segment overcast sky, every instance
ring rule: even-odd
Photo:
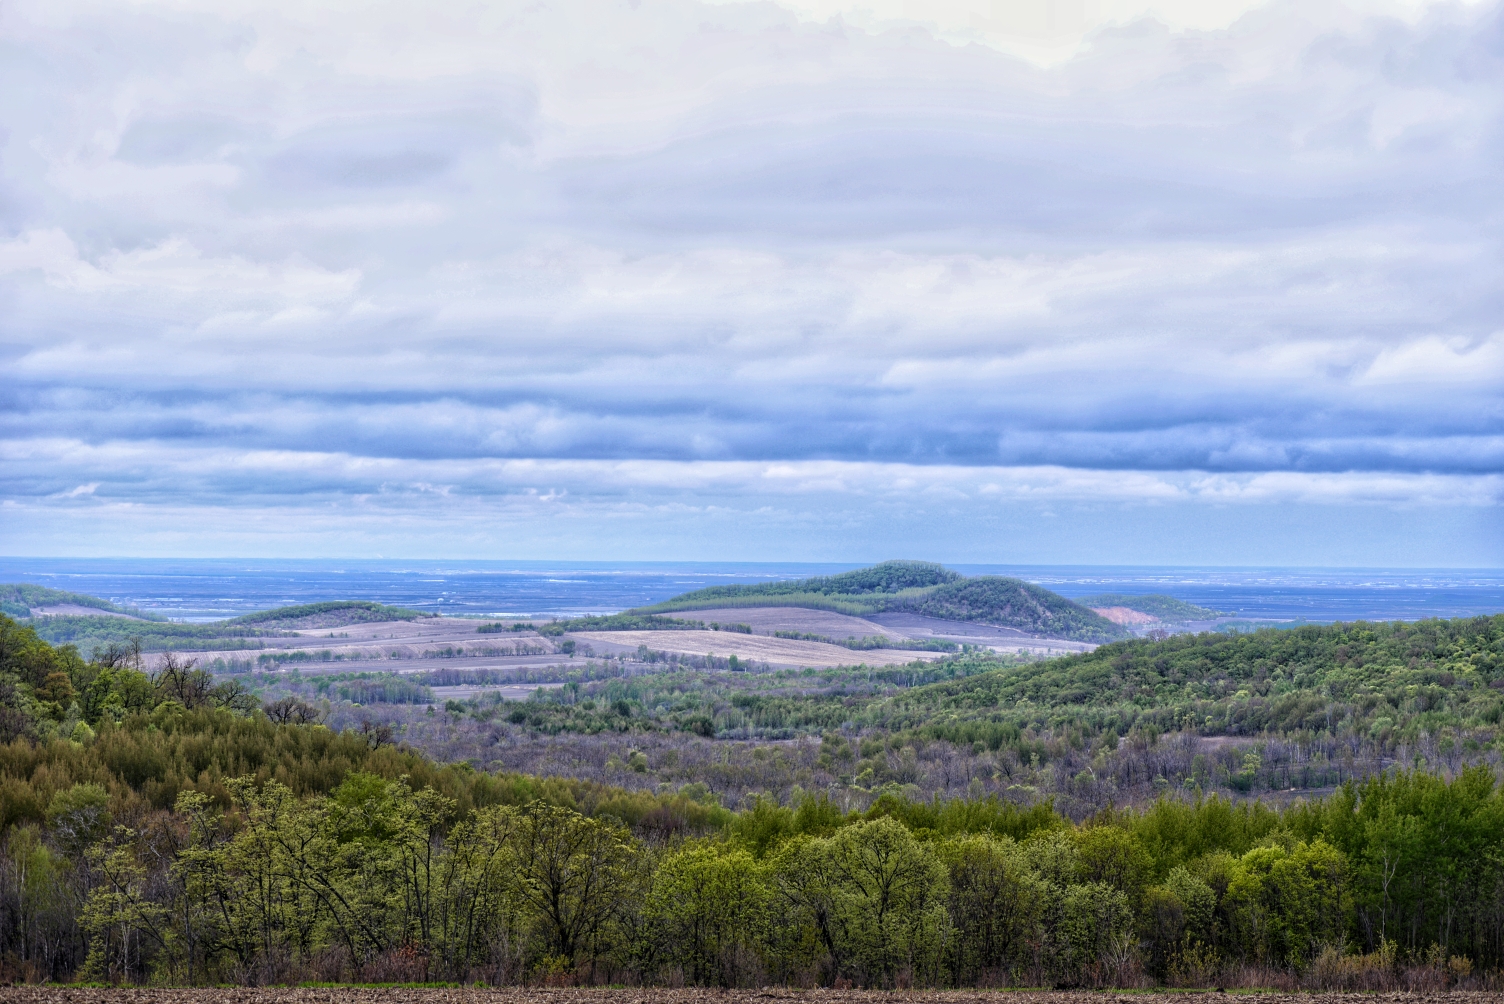
[[[1500,3],[1164,2],[1129,0],[449,3],[9,0],[0,19],[0,554],[811,560],[1504,566],[1504,7]]]

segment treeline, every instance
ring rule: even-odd
[[[565,690],[523,710],[526,721],[547,722],[551,732],[593,729],[594,719],[580,714],[579,701],[628,702],[633,730],[687,729],[709,735],[743,734],[779,738],[838,729],[881,732],[902,745],[912,740],[941,741],[1050,762],[1071,749],[1085,753],[1116,749],[1120,738],[1186,734],[1311,742],[1314,737],[1342,737],[1382,754],[1441,735],[1471,753],[1494,746],[1504,713],[1504,615],[1390,624],[1339,624],[1231,635],[1211,633],[1119,642],[1082,655],[1045,660],[967,653],[949,659],[882,669],[862,667],[727,677],[662,674],[600,684],[581,693]],[[477,700],[472,711],[481,722],[497,715],[495,706]],[[704,666],[701,656],[666,660],[665,668]],[[661,655],[642,647],[636,658],[645,665]]]
[[[887,650],[933,651],[954,653],[962,650],[961,644],[933,638],[915,640],[909,639],[894,641],[882,635],[861,637],[849,636],[844,639],[838,639],[827,635],[789,630],[775,630],[772,636],[787,639],[813,641],[836,645],[856,651]]]
[[[226,622],[207,624],[192,624],[156,621],[144,621],[126,617],[103,615],[58,615],[38,618],[31,623],[39,637],[55,645],[72,645],[87,651],[137,643],[152,651],[197,651],[255,650],[265,648],[264,638],[293,636],[292,630]]]
[[[296,630],[338,627],[370,622],[412,620],[439,615],[363,601],[334,601],[272,609],[218,622],[195,624],[168,622],[132,611],[128,612],[91,596],[57,593],[62,598],[49,601],[75,603],[131,616],[87,615],[60,615],[37,618],[33,626],[39,637],[55,645],[72,644],[84,650],[136,644],[153,651],[247,650],[264,648],[261,638],[292,637]],[[6,589],[29,590],[18,594],[34,596],[39,587],[0,587],[0,596]],[[5,613],[25,617],[17,607],[0,608]]]
[[[720,606],[726,600],[771,599],[803,601],[814,596],[838,597],[860,604],[863,597],[869,601],[861,608],[870,613],[880,609],[883,598],[902,592],[918,590],[963,580],[959,574],[935,563],[896,560],[883,562],[870,567],[832,575],[745,585],[712,586],[682,594],[662,603],[640,608],[640,612],[691,608],[696,604],[702,607]]]
[[[889,603],[889,608],[910,610],[925,615],[949,620],[972,621],[1008,626],[1031,633],[1082,641],[1101,643],[1122,638],[1130,632],[1090,609],[1042,587],[1014,578],[994,576],[980,576],[942,585],[922,595]]]
[[[675,630],[704,630],[708,626],[702,621],[628,612],[602,616],[587,616],[538,624],[535,629],[538,634],[547,637],[559,637],[568,632],[608,631]]]
[[[1075,826],[1042,804],[1026,810],[996,800],[919,803],[884,797],[863,813],[843,814],[826,798],[806,796],[790,807],[758,799],[736,815],[684,794],[675,801],[614,793],[583,805],[569,786],[421,768],[394,750],[361,755],[357,736],[324,736],[312,742],[342,747],[366,768],[284,782],[262,773],[183,784],[165,810],[106,772],[55,790],[41,815],[7,827],[0,859],[0,953],[8,979],[257,984],[306,980],[652,983],[905,986],[1024,985],[1308,985],[1357,988],[1493,984],[1504,937],[1501,800],[1487,772],[1470,771],[1453,782],[1408,773],[1281,812],[1214,799],[1105,814]],[[319,726],[277,726],[275,744],[304,742]],[[45,750],[39,759],[85,767],[93,756]],[[215,734],[223,710],[178,725]]]
[[[927,662],[877,668],[778,671],[712,676],[682,671],[714,661],[716,668],[732,670],[731,659],[683,656],[661,663],[666,672],[633,676],[604,673],[589,682],[579,680],[525,702],[501,702],[487,694],[465,702],[470,719],[480,723],[504,720],[552,734],[570,733],[683,731],[706,737],[784,739],[839,729],[880,693],[950,679],[958,674],[996,667],[999,663]],[[648,663],[652,656],[639,653],[640,660]]]
[[[437,613],[426,612],[369,601],[325,601],[270,609],[240,616],[224,622],[226,624],[273,624],[279,627],[302,629],[344,626],[361,623],[404,621],[438,617]]]

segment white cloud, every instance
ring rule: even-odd
[[[595,512],[593,499],[708,493],[732,508],[808,496],[828,518],[851,498],[912,513],[950,503],[983,521],[987,503],[1155,506],[1479,506],[1493,504],[1504,459],[1504,360],[1497,292],[1504,74],[1497,52],[1501,5],[1113,2],[715,4],[673,0],[573,5],[138,3],[127,9],[70,1],[10,5],[0,23],[0,42],[24,56],[1,65],[0,338],[7,374],[0,442],[26,458],[0,493],[36,505],[166,504],[167,484],[208,508],[268,496],[464,499],[531,489],[558,511]]]

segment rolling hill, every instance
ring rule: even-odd
[[[156,619],[133,608],[123,607],[98,597],[26,583],[0,584],[0,613],[17,618],[30,618],[40,609],[59,607],[78,607],[96,610],[106,613],[145,619]]]
[[[372,622],[409,621],[438,615],[367,601],[335,601],[276,608],[222,621],[195,624],[165,621],[122,608],[95,597],[25,585],[0,587],[0,593],[31,598],[26,617],[31,615],[31,607],[66,605],[100,610],[99,614],[71,613],[30,618],[37,635],[53,645],[72,644],[84,652],[139,641],[144,649],[185,651],[254,649],[262,647],[260,639],[290,636],[298,630],[327,629]],[[7,616],[22,616],[6,609]]]
[[[1019,579],[997,576],[966,577],[935,563],[911,561],[887,561],[871,567],[837,575],[746,586],[718,586],[686,593],[660,603],[640,608],[631,613],[652,614],[719,608],[785,606],[824,609],[859,616],[904,611],[945,620],[982,623],[1039,635],[1099,643],[1125,638],[1130,632],[1088,608],[1051,591]]]
[[[236,625],[263,625],[279,629],[295,630],[332,628],[362,623],[409,621],[439,615],[368,601],[331,601],[277,608],[240,616],[224,623]]]

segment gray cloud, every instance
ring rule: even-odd
[[[1099,30],[1076,56],[1047,68],[921,32],[802,21],[776,6],[647,2],[562,12],[534,7],[372,7],[340,13],[303,7],[14,5],[0,24],[0,441],[11,453],[0,495],[24,506],[162,505],[168,487],[184,506],[379,496],[551,491],[484,473],[505,462],[593,464],[569,496],[612,498],[627,463],[645,463],[662,496],[753,506],[770,490],[761,476],[687,489],[671,471],[711,463],[877,466],[985,506],[988,471],[1055,469],[1174,487],[1173,505],[1496,504],[1504,454],[1504,298],[1499,289],[1504,7],[1437,5],[1409,22],[1329,5],[1267,5],[1219,31],[1172,31],[1147,20]],[[1346,479],[1352,490],[1247,491],[1276,476]],[[845,475],[810,496],[829,514],[871,489]],[[1145,506],[1158,497],[1122,488],[1118,503]],[[403,475],[350,475],[360,462]],[[960,488],[950,470],[978,472]]]

